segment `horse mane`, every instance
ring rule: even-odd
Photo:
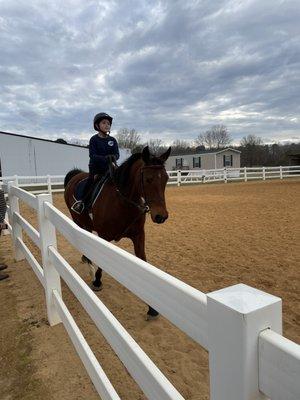
[[[134,153],[126,160],[115,170],[113,178],[117,186],[121,191],[123,194],[124,192],[128,186],[128,182],[131,168],[136,161],[140,159],[141,159],[142,155],[141,153]]]
[[[126,160],[115,170],[113,178],[117,186],[123,194],[127,193],[129,186],[129,182],[130,172],[131,168],[136,161],[141,159],[142,157],[142,153],[138,152],[140,153],[135,153],[133,154]],[[164,163],[160,158],[153,155],[151,155],[148,162],[147,161],[147,165],[163,165]]]

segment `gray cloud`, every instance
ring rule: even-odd
[[[64,2],[35,1],[31,2],[8,0],[0,3],[0,46],[1,50],[0,69],[0,129],[20,133],[49,137],[89,137],[92,132],[92,120],[94,113],[103,110],[115,116],[114,130],[124,127],[136,128],[146,139],[158,137],[168,142],[178,139],[191,140],[214,124],[226,124],[236,143],[242,137],[250,133],[261,136],[266,141],[300,140],[299,99],[300,34],[299,23],[300,12],[298,0],[240,1],[236,0],[196,1],[150,1],[130,0],[118,1],[68,0]]]

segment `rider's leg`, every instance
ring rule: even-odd
[[[84,194],[82,199],[78,201],[73,205],[71,209],[77,213],[81,214],[86,207],[89,197],[90,196],[94,181],[94,174],[90,169],[88,178],[85,184],[84,191],[83,189]]]

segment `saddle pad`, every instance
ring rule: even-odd
[[[75,188],[74,195],[74,196],[76,199],[77,200],[82,200],[84,193],[84,189],[87,179],[88,178],[85,178],[78,182],[78,183]]]
[[[106,174],[100,178],[100,180],[95,182],[94,186],[89,202],[92,206],[100,194],[104,185],[108,179],[110,174]],[[84,195],[84,190],[86,182],[88,178],[85,178],[78,182],[78,183],[75,188],[74,193],[74,199],[77,201],[82,199]]]

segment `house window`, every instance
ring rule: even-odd
[[[233,156],[231,155],[223,155],[223,166],[226,167],[231,167],[233,164]]]
[[[193,157],[193,168],[201,168],[201,157]]]
[[[176,158],[176,168],[182,168],[183,164],[183,158]]]

